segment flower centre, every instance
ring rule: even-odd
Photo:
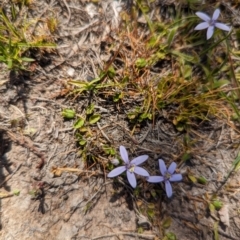
[[[208,22],[210,26],[215,26],[216,21],[211,19],[212,20],[208,20],[210,21]]]
[[[171,174],[168,172],[166,172],[164,176],[165,180],[169,180],[171,178]]]
[[[128,168],[129,172],[133,173],[135,168],[135,165],[129,165]]]

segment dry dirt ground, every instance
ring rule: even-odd
[[[87,97],[77,101],[70,97],[63,97],[69,79],[80,79],[93,78],[97,76],[96,66],[103,66],[103,62],[109,59],[107,53],[101,51],[101,44],[112,29],[118,26],[118,12],[122,8],[113,0],[101,1],[95,5],[85,1],[74,0],[70,1],[61,0],[53,1],[35,1],[28,16],[46,18],[52,15],[59,19],[59,25],[54,37],[58,45],[58,52],[39,58],[33,74],[20,76],[8,72],[1,66],[1,81],[9,80],[0,86],[0,184],[1,210],[0,221],[1,227],[0,238],[4,240],[27,239],[41,240],[46,239],[66,240],[81,239],[163,239],[165,233],[172,232],[181,240],[240,239],[240,183],[239,172],[231,172],[233,163],[239,152],[239,133],[236,125],[235,130],[225,123],[215,120],[209,123],[204,123],[191,130],[188,135],[192,142],[192,155],[188,162],[179,161],[178,170],[184,177],[182,182],[173,184],[174,195],[170,200],[166,197],[164,192],[156,197],[151,194],[154,190],[161,189],[161,185],[151,186],[139,178],[141,193],[135,196],[123,177],[117,182],[107,178],[97,165],[86,170],[86,165],[79,156],[72,127],[73,121],[64,121],[60,112],[65,108],[73,107],[80,112],[82,108],[88,101]],[[162,158],[168,163],[177,160],[185,148],[183,141],[184,135],[177,132],[171,124],[163,116],[156,120],[155,126],[150,123],[136,130],[134,135],[130,135],[130,128],[121,111],[105,101],[93,96],[93,101],[102,117],[98,124],[92,129],[94,138],[100,143],[109,140],[118,152],[119,145],[124,145],[129,151],[131,157],[147,153],[149,157],[146,167],[153,174],[158,172],[157,159]],[[215,192],[224,205],[220,212],[209,212],[209,205]],[[208,180],[206,185],[192,181],[188,176],[202,176]],[[141,209],[147,209],[150,204],[155,215],[151,218]],[[58,176],[53,174],[53,168],[68,168]],[[38,25],[37,30],[47,31],[42,20]],[[19,196],[11,195],[14,190],[20,190]],[[138,229],[144,229],[143,233],[138,233]],[[92,151],[98,151],[93,146]],[[73,169],[79,169],[74,174]]]

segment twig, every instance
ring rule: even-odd
[[[63,0],[63,2],[66,7],[68,12],[68,16],[67,23],[68,24],[71,18],[71,11],[66,1],[67,0]]]
[[[14,193],[0,193],[0,199],[6,198],[14,196]]]
[[[48,98],[34,97],[30,96],[30,99],[39,101],[44,102],[49,102],[62,107],[63,108],[68,108],[69,106],[61,104],[53,100],[47,99]]]
[[[11,178],[20,168],[22,164],[20,163],[16,168],[11,174],[12,175],[7,176],[5,180],[0,184],[0,187],[2,187],[4,183],[5,184],[10,178],[11,180]]]
[[[97,121],[97,125],[99,129],[102,134],[106,139],[110,144],[111,142],[111,141],[102,129],[99,123]]]
[[[46,163],[46,168],[48,166],[51,159],[55,154],[57,150],[58,146],[57,144],[56,144],[54,149],[52,153],[49,157]]]
[[[75,30],[75,31],[70,33],[71,34],[61,35],[61,37],[63,37],[74,36],[80,33],[81,33],[86,30],[92,27],[95,27],[99,22],[99,20],[94,20],[94,21],[88,24],[83,27],[82,27],[77,30],[76,31],[76,26],[75,28],[64,28],[64,30]],[[81,41],[80,39],[80,41],[72,47],[75,49],[79,48]]]
[[[220,135],[218,139],[217,144],[216,144],[215,148],[216,150],[221,143],[219,142],[222,140],[223,136],[224,125],[222,125]]]
[[[234,240],[238,240],[240,238],[236,238],[231,236],[220,229],[218,229],[218,233],[223,236],[227,238],[228,239]]]
[[[152,125],[149,124],[149,127],[147,131],[144,135],[140,140],[138,140],[139,145],[140,144],[145,140],[149,133],[152,129]]]
[[[91,240],[95,240],[103,238],[106,239],[106,238],[115,236],[120,235],[130,236],[132,237],[144,239],[151,239],[149,240],[153,239],[153,240],[157,237],[155,235],[151,235],[141,234],[130,232],[116,232],[118,233],[114,233],[100,236],[97,237],[91,238]]]

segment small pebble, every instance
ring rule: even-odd
[[[71,77],[73,77],[75,72],[75,69],[74,69],[70,67],[67,69],[67,74]]]

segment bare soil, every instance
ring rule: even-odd
[[[98,70],[112,54],[102,51],[101,46],[111,32],[118,27],[120,19],[118,14],[122,7],[112,0],[102,1],[95,5],[88,1],[34,1],[28,17],[39,17],[46,19],[51,16],[58,17],[59,25],[54,37],[58,44],[57,51],[46,54],[40,54],[36,62],[31,66],[35,71],[30,74],[16,74],[6,71],[2,65],[0,81],[6,82],[0,85],[0,186],[1,228],[0,235],[2,240],[21,239],[54,239],[58,240],[77,239],[163,239],[165,233],[172,232],[181,240],[240,239],[239,199],[240,195],[240,173],[232,171],[234,162],[239,152],[239,132],[238,127],[216,119],[211,122],[199,124],[195,129],[191,129],[187,135],[191,141],[191,153],[188,162],[180,161],[177,170],[183,174],[184,178],[182,182],[173,184],[174,195],[170,200],[166,197],[161,185],[150,185],[142,179],[137,179],[142,191],[138,194],[134,193],[124,178],[119,177],[119,182],[106,178],[106,173],[98,164],[91,166],[82,160],[75,139],[72,121],[62,119],[61,112],[64,108],[73,108],[81,112],[83,107],[90,101],[88,96],[75,99],[66,95],[70,89],[66,82],[70,79],[92,79],[98,76]],[[186,135],[178,132],[168,120],[167,113],[163,113],[161,118],[156,119],[155,124],[149,123],[138,127],[131,136],[131,128],[124,114],[126,110],[120,109],[106,100],[95,96],[90,96],[102,117],[98,124],[92,127],[93,137],[96,144],[90,148],[92,152],[97,152],[100,145],[109,142],[117,149],[123,144],[129,151],[131,158],[143,154],[149,154],[149,160],[145,166],[151,174],[158,174],[158,159],[163,158],[168,165],[173,161],[180,160],[187,147],[183,144]],[[218,212],[209,210],[209,204],[214,193],[225,206]],[[40,21],[36,27],[36,31],[45,31],[45,35],[53,36],[46,30],[45,21]],[[193,180],[194,176],[203,177],[208,181],[206,185]],[[149,216],[149,204],[154,211],[153,217]],[[11,195],[14,190],[20,190],[19,196]],[[56,174],[57,168],[64,168],[61,173]],[[154,197],[153,192],[161,192]],[[143,233],[138,231],[144,229]]]

